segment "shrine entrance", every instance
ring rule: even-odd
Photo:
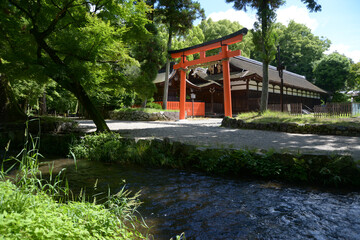
[[[186,86],[186,72],[189,66],[194,66],[208,63],[221,60],[223,67],[223,81],[224,103],[224,112],[225,116],[232,117],[231,91],[230,80],[230,74],[229,59],[232,57],[241,55],[241,50],[237,50],[233,51],[229,50],[228,46],[242,41],[243,36],[247,34],[248,30],[244,28],[236,32],[227,36],[197,45],[191,47],[178,50],[169,51],[169,53],[173,59],[180,58],[180,62],[172,68],[180,70],[180,115],[179,119],[181,120],[185,119]],[[221,48],[221,52],[217,55],[206,57],[206,51],[211,50],[217,48]],[[200,58],[192,61],[187,61],[187,56],[197,53],[200,53]]]

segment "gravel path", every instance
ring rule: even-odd
[[[306,134],[298,134],[257,130],[235,129],[222,128],[220,126],[222,119],[210,119],[198,120],[188,120],[172,122],[155,121],[153,122],[140,122],[110,120],[106,121],[111,130],[115,130],[126,137],[145,138],[162,138],[166,137],[172,140],[195,144],[206,147],[221,147],[259,149],[295,152],[317,154],[350,154],[356,159],[360,159],[360,137],[354,137],[337,136]],[[79,120],[79,127],[85,131],[95,131],[95,126],[91,120]]]

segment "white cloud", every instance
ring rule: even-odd
[[[352,59],[355,63],[358,62],[360,62],[360,50],[351,50],[350,46],[343,44],[332,44],[329,50],[325,52],[325,54],[329,54],[336,51],[341,54],[343,54],[348,57]]]
[[[256,20],[255,15],[241,11],[237,11],[233,9],[230,9],[224,12],[217,12],[211,13],[208,17],[215,21],[221,20],[223,19],[227,19],[234,22],[235,21],[239,22],[241,25],[249,29],[253,28],[253,25]]]
[[[320,25],[317,20],[310,17],[309,12],[306,8],[302,8],[295,6],[289,6],[291,7],[277,10],[277,21],[287,26],[291,19],[298,23],[304,24],[308,27],[313,31]],[[253,28],[253,25],[256,20],[255,14],[253,13],[241,11],[237,11],[232,8],[224,12],[223,11],[219,12],[214,12],[209,15],[208,18],[212,18],[215,21],[226,19],[239,22],[241,25],[249,29]]]
[[[310,28],[313,31],[317,28],[319,24],[316,19],[311,18],[307,9],[295,6],[291,6],[283,9],[279,9],[277,12],[277,22],[279,22],[287,26],[290,21],[290,20],[294,20],[295,22],[303,24]]]

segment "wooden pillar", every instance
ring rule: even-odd
[[[246,82],[246,111],[249,111],[249,78]]]
[[[232,111],[231,94],[230,75],[230,69],[229,62],[229,58],[225,58],[222,60],[223,70],[223,81],[224,101],[224,107],[225,117],[232,117]],[[228,47],[227,45],[223,45],[222,48],[222,52],[225,56],[226,57],[228,51]]]
[[[185,113],[186,95],[186,73],[185,69],[181,68],[179,69],[180,71],[180,113],[179,118],[180,120],[184,120],[185,118]]]

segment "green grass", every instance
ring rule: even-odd
[[[356,126],[360,127],[360,118],[340,118],[336,117],[328,118],[316,118],[313,114],[303,115],[291,115],[287,113],[275,112],[271,111],[267,111],[261,115],[257,112],[251,112],[238,114],[235,119],[240,119],[246,122],[263,123],[286,123],[309,124],[332,124],[337,126],[341,125],[342,126]]]
[[[116,112],[122,112],[120,111],[127,112],[131,112],[140,111],[148,113],[154,113],[162,111],[169,112],[177,112],[180,110],[167,110],[152,108],[122,108],[114,110]]]
[[[69,202],[65,204],[58,203],[48,195],[42,192],[34,194],[18,187],[9,181],[0,181],[0,239],[98,239],[140,239],[141,235],[124,226],[123,221],[114,213],[103,205],[99,205],[87,202]]]
[[[39,137],[33,137],[28,133],[28,126],[25,131],[26,142],[22,151],[15,157],[8,159],[3,159],[3,163],[12,161],[16,163],[6,169],[2,163],[0,171],[0,239],[98,239],[147,239],[132,226],[141,224],[134,214],[140,203],[138,199],[138,193],[130,197],[130,192],[124,189],[114,195],[106,194],[102,199],[103,204],[97,204],[95,200],[91,202],[86,202],[87,196],[81,194],[76,200],[71,196],[67,181],[61,171],[57,176],[52,176],[52,169],[49,170],[49,179],[44,179],[39,169],[39,159],[40,155],[38,151]],[[9,175],[9,171],[17,166],[16,173]]]

